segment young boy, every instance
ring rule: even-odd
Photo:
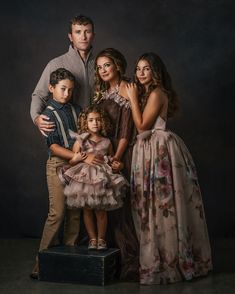
[[[60,227],[64,219],[64,215],[66,211],[64,234],[64,244],[72,246],[76,243],[78,237],[80,222],[80,210],[76,209],[66,209],[65,203],[64,188],[59,179],[56,172],[58,167],[67,164],[70,159],[72,159],[74,152],[71,151],[74,141],[70,136],[68,130],[70,129],[75,132],[77,132],[77,116],[81,110],[79,106],[76,107],[69,103],[74,88],[75,78],[70,71],[63,68],[59,68],[51,73],[50,78],[49,90],[53,97],[47,101],[47,106],[43,113],[50,118],[50,122],[54,123],[55,127],[54,131],[47,133],[46,142],[49,149],[49,158],[46,165],[48,190],[49,194],[49,212],[45,223],[41,241],[40,244],[39,251],[58,244],[58,235]],[[36,263],[30,277],[36,279],[38,279],[39,271],[38,261],[36,257]]]

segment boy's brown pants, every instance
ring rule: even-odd
[[[49,212],[45,223],[41,241],[40,244],[39,251],[46,249],[54,245],[58,245],[58,235],[60,227],[63,222],[65,216],[64,237],[64,244],[72,246],[76,244],[78,237],[80,226],[80,209],[67,209],[66,206],[64,192],[64,187],[59,178],[56,171],[58,167],[63,165],[68,164],[68,162],[58,157],[53,156],[47,160],[47,164],[46,168],[47,172],[47,181],[49,196]]]

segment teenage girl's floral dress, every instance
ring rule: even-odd
[[[187,148],[182,140],[175,134],[166,130],[166,122],[159,115],[153,129],[142,133],[137,136],[137,141],[133,150],[131,183],[132,191],[132,211],[136,229],[140,244],[140,284],[163,284],[176,282],[182,280],[189,280],[195,277],[204,276],[212,269],[211,252],[203,206],[202,200],[195,167],[193,160]]]

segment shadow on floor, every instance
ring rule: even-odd
[[[235,239],[221,239],[213,240],[212,244],[214,267],[214,272],[207,277],[191,282],[186,282],[163,286],[156,285],[148,286],[141,286],[137,283],[116,283],[102,287],[103,286],[92,286],[75,284],[46,282],[31,280],[29,275],[34,263],[34,257],[37,251],[39,244],[39,239],[0,239],[0,294],[26,294],[30,293],[37,294],[57,293],[62,294],[94,294],[128,294],[132,293],[139,294],[224,294],[235,294]]]

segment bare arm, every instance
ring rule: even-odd
[[[141,112],[138,101],[138,90],[136,84],[132,83],[131,83],[127,85],[127,90],[130,102],[131,103],[131,107],[133,119],[137,129],[141,131],[149,130],[153,125],[155,121],[161,110],[165,100],[165,96],[163,92],[159,89],[156,89],[151,92],[148,98],[147,103],[144,109],[143,113]]]
[[[87,154],[85,152],[81,152],[80,142],[76,141],[75,142],[72,149],[74,153],[72,154],[74,154],[72,158],[70,159],[69,163],[72,165],[74,165],[81,161],[85,160],[87,158]]]
[[[51,152],[52,150],[53,155],[57,156],[64,159],[69,160],[69,163],[72,165],[76,164],[77,162],[81,161],[86,158],[86,154],[84,153],[80,153],[79,151],[76,153],[75,153],[72,151],[57,144],[52,144],[50,147]]]
[[[106,155],[110,156],[113,156],[114,154],[113,147],[111,143],[110,142],[108,149],[108,154]]]
[[[69,160],[73,157],[74,153],[74,152],[57,144],[51,144],[53,145],[49,145],[51,146],[49,147],[53,154],[54,155],[64,159]]]
[[[124,138],[121,138],[118,143],[118,144],[115,154],[114,153],[114,158],[118,161],[120,161],[126,149],[128,144],[128,140]]]
[[[113,171],[117,172],[121,170],[122,168],[123,170],[124,164],[121,162],[119,162],[121,161],[116,159],[118,158],[114,156],[112,161],[111,164],[111,168],[112,166]],[[114,153],[112,144],[110,143],[108,151],[108,155],[109,155],[113,156]]]
[[[73,145],[72,150],[75,154],[76,153],[81,151],[81,149],[79,141],[76,140],[74,144]]]
[[[93,153],[88,153],[88,154],[85,152],[81,152],[80,144],[77,140],[74,144],[72,149],[74,153],[74,158],[70,160],[70,164],[74,165],[76,163],[79,161],[83,161],[88,164],[93,165],[100,165],[104,163],[104,160],[98,157]],[[80,153],[81,159],[79,156]]]

